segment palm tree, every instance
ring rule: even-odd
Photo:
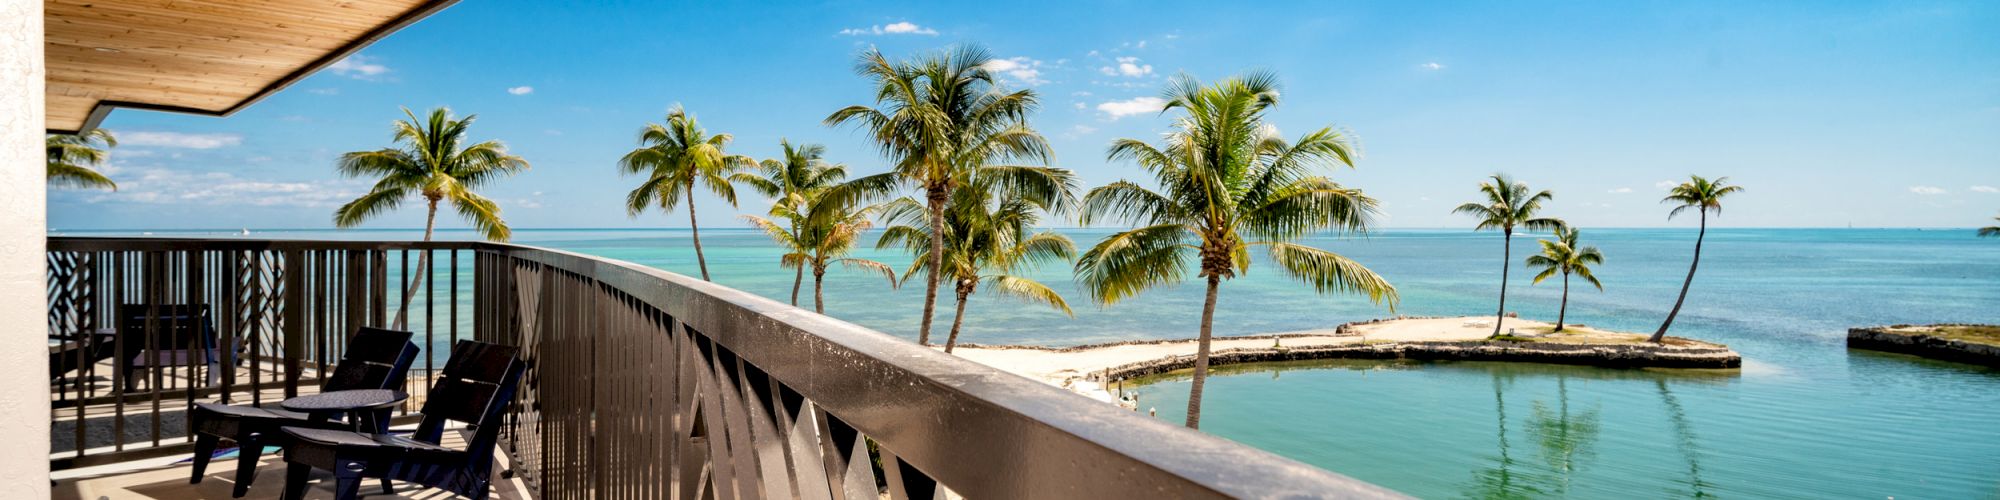
[[[1978,231],[1978,236],[1983,237],[2000,237],[2000,225],[1991,226],[1980,228]],[[1995,217],[1995,221],[2000,221],[2000,217]]]
[[[1206,279],[1206,293],[1186,425],[1198,429],[1201,401],[1209,360],[1213,320],[1220,282],[1247,271],[1252,262],[1250,247],[1263,247],[1282,272],[1314,287],[1318,292],[1361,293],[1394,309],[1396,288],[1367,268],[1341,255],[1292,242],[1327,229],[1341,234],[1365,232],[1378,202],[1321,174],[1323,168],[1352,164],[1352,147],[1345,136],[1325,127],[1288,143],[1264,122],[1264,113],[1278,102],[1275,76],[1261,72],[1228,79],[1206,87],[1190,76],[1177,76],[1165,92],[1166,110],[1183,110],[1159,148],[1136,139],[1118,139],[1108,148],[1109,159],[1134,161],[1154,176],[1159,192],[1129,181],[1120,181],[1091,190],[1084,199],[1083,224],[1105,216],[1140,226],[1108,236],[1081,256],[1075,268],[1085,292],[1100,304],[1114,303],[1152,287],[1181,282],[1192,259],[1199,276]]]
[[[744,219],[763,230],[789,252],[784,257],[783,266],[810,269],[813,276],[813,297],[815,312],[824,313],[823,279],[829,265],[836,263],[848,268],[879,273],[886,277],[892,288],[898,285],[894,268],[876,261],[847,257],[857,242],[859,236],[873,226],[869,218],[880,210],[879,206],[856,207],[850,198],[827,196],[830,190],[818,190],[800,206],[774,206],[775,216],[798,222],[795,226],[783,225],[769,219],[752,215],[742,215]]]
[[[1722,208],[1721,201],[1725,196],[1742,191],[1743,187],[1727,185],[1727,176],[1709,180],[1692,174],[1689,181],[1672,188],[1662,203],[1675,205],[1668,215],[1670,219],[1691,208],[1696,209],[1700,216],[1700,226],[1690,269],[1674,306],[1666,319],[1649,341],[1655,343],[1661,343],[1672,322],[1680,311],[1698,266],[1702,244],[1705,234],[1707,216],[1712,212],[1719,216]]]
[[[96,170],[109,156],[108,149],[117,146],[116,138],[109,130],[98,128],[85,133],[73,135],[53,134],[46,136],[47,161],[47,183],[57,187],[98,188],[117,190],[115,182]]]
[[[447,202],[488,240],[506,241],[512,234],[494,201],[479,195],[474,191],[500,176],[510,176],[531,167],[525,159],[508,154],[505,145],[497,140],[468,144],[467,132],[477,115],[455,119],[448,108],[438,107],[421,120],[407,108],[402,108],[409,120],[398,120],[392,124],[393,140],[400,146],[371,151],[359,151],[342,154],[336,168],[343,176],[378,178],[369,192],[337,209],[333,217],[337,227],[346,228],[358,225],[378,214],[394,209],[413,195],[422,197],[427,205],[424,241],[432,240],[439,203]],[[410,299],[423,281],[428,265],[428,252],[420,253],[416,277],[410,284],[395,323],[397,329],[406,324]]]
[[[803,214],[808,199],[817,193],[844,180],[847,171],[843,165],[830,165],[823,159],[825,147],[817,144],[794,145],[787,140],[781,140],[781,158],[767,159],[758,164],[761,175],[745,172],[733,174],[730,181],[747,185],[764,195],[775,198],[770,215],[791,214]],[[790,305],[796,306],[806,266],[793,266],[796,270]],[[793,241],[799,241],[799,221],[797,217],[785,217]]]
[[[1052,231],[1033,232],[1040,213],[1049,209],[991,185],[992,179],[987,178],[960,185],[947,206],[943,274],[953,280],[956,305],[944,352],[952,353],[962,327],[968,299],[983,283],[1006,295],[1055,308],[1073,317],[1073,313],[1064,299],[1050,287],[1016,273],[1050,260],[1068,261],[1074,257],[1075,247],[1069,238]],[[911,267],[904,275],[904,282],[918,272],[931,273],[929,250],[930,227],[927,223],[927,210],[918,199],[905,197],[888,204],[884,220],[892,224],[877,242],[878,249],[901,244],[915,256]]]
[[[654,206],[670,213],[684,198],[687,204],[692,240],[702,278],[708,282],[710,278],[701,246],[693,199],[696,185],[701,184],[734,207],[737,201],[730,178],[734,173],[757,163],[747,156],[726,154],[724,149],[734,136],[727,134],[708,135],[694,117],[677,105],[668,112],[664,123],[650,124],[641,129],[638,140],[641,145],[621,158],[619,166],[623,173],[645,175],[646,179],[626,197],[628,215],[635,217]]]
[[[1013,162],[1047,163],[1052,154],[1046,140],[1025,122],[1039,102],[1032,90],[1009,90],[999,85],[985,65],[993,59],[989,52],[977,46],[961,46],[909,60],[894,63],[872,48],[861,56],[856,71],[873,82],[876,107],[853,105],[834,112],[824,122],[830,126],[854,124],[865,130],[894,165],[891,172],[855,180],[846,196],[885,193],[898,183],[919,189],[930,214],[932,268],[943,268],[945,211],[955,187],[969,180],[975,172],[1004,179],[995,183],[1032,200],[1050,200],[1060,210],[1066,203],[1063,179],[1055,177],[1056,170],[1043,167],[1008,165]],[[929,273],[918,341],[928,346],[941,274]]]
[[[1542,203],[1553,198],[1552,193],[1546,190],[1530,193],[1530,189],[1523,183],[1516,182],[1504,174],[1495,174],[1490,177],[1490,181],[1481,183],[1480,190],[1485,199],[1481,202],[1467,203],[1456,208],[1453,212],[1472,216],[1480,219],[1474,230],[1499,229],[1503,234],[1503,264],[1502,283],[1493,336],[1500,335],[1506,312],[1505,303],[1508,277],[1511,264],[1511,238],[1516,227],[1531,230],[1545,230],[1563,227],[1564,223],[1560,219],[1536,217]]]
[[[1603,255],[1595,246],[1579,246],[1577,229],[1557,228],[1555,232],[1557,239],[1553,241],[1545,239],[1538,241],[1542,247],[1542,254],[1529,256],[1525,261],[1528,266],[1542,268],[1541,272],[1534,277],[1532,283],[1537,284],[1550,277],[1560,273],[1563,279],[1563,291],[1558,319],[1554,331],[1561,332],[1564,328],[1570,275],[1575,274],[1601,291],[1603,288],[1600,281],[1595,277],[1590,266],[1603,263]]]

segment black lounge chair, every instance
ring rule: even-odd
[[[307,427],[336,429],[351,428],[356,422],[313,422],[308,415],[276,408],[208,403],[197,403],[191,417],[196,436],[191,485],[201,482],[220,439],[229,439],[238,444],[238,463],[233,495],[240,498],[246,494],[256,476],[257,463],[265,446],[286,444],[288,436],[280,430],[286,427]],[[350,341],[342,359],[336,364],[333,371],[322,383],[322,392],[363,389],[402,389],[408,369],[417,357],[419,348],[410,341],[413,333],[363,326]]]
[[[302,500],[311,468],[327,470],[334,474],[336,500],[357,499],[362,481],[369,477],[411,482],[480,500],[488,498],[492,474],[493,456],[503,413],[512,399],[526,365],[518,359],[516,347],[462,340],[456,344],[446,365],[426,397],[419,425],[412,436],[292,427],[284,429],[292,440],[283,453],[288,466],[284,499]],[[474,433],[463,450],[456,450],[439,445],[447,420],[465,423]]]
[[[118,308],[117,343],[121,344],[119,357],[124,379],[122,383],[124,392],[136,392],[138,382],[147,378],[148,370],[203,365],[209,367],[207,379],[212,384],[219,380],[220,361],[217,346],[217,335],[205,304],[123,304]],[[148,384],[158,390],[157,384]]]
[[[115,330],[103,330],[91,332],[81,332],[75,335],[51,335],[50,338],[61,342],[50,346],[49,361],[51,381],[58,381],[68,373],[81,370],[93,364],[111,358],[114,354]]]

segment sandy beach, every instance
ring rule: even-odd
[[[960,346],[953,351],[956,355],[1007,371],[1068,388],[1105,401],[1113,400],[1096,383],[1085,379],[1088,374],[1134,363],[1196,354],[1198,341],[1188,340],[1144,341],[1059,348],[1027,346]],[[1494,316],[1480,317],[1409,318],[1348,325],[1343,333],[1340,327],[1213,339],[1212,351],[1219,352],[1235,349],[1264,349],[1277,344],[1289,348],[1347,345],[1373,342],[1474,341],[1486,339],[1493,331]],[[1552,327],[1552,323],[1507,317],[1501,327],[1502,331],[1528,332]],[[1577,339],[1628,337],[1633,334],[1605,332],[1571,324],[1565,331]]]

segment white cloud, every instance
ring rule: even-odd
[[[1099,69],[1104,75],[1134,77],[1143,77],[1153,73],[1153,66],[1146,64],[1141,64],[1138,57],[1118,57],[1116,66],[1104,66]]]
[[[984,68],[991,72],[1003,74],[1009,79],[1024,85],[1039,85],[1048,83],[1048,80],[1042,79],[1040,69],[1042,61],[1024,57],[1012,57],[1012,58],[992,60],[985,64]]]
[[[120,190],[93,194],[83,200],[89,203],[120,203],[267,207],[280,206],[326,208],[337,206],[360,195],[367,187],[365,182],[349,180],[335,180],[300,182],[273,181],[241,178],[226,172],[199,173],[161,168],[142,168],[119,178]]]
[[[1083,102],[1074,102],[1073,104],[1074,108],[1079,110],[1083,110],[1088,108],[1087,104]]]
[[[1654,183],[1654,187],[1661,189],[1670,189],[1679,185],[1681,183],[1674,181],[1665,180]]]
[[[118,138],[121,145],[130,146],[145,146],[194,149],[212,149],[239,145],[243,139],[240,135],[227,133],[193,134],[170,132],[159,132],[137,131],[135,132],[118,132]]]
[[[340,92],[339,88],[330,88],[320,88],[308,89],[307,92],[318,95],[338,95]]]
[[[1930,186],[1913,186],[1908,188],[1909,192],[1921,195],[1939,195],[1946,194],[1947,190],[1938,187]]]
[[[1418,68],[1429,71],[1435,71],[1444,69],[1446,65],[1436,62],[1427,62],[1418,65]]]
[[[516,87],[511,87],[506,89],[507,93],[514,95],[524,95],[532,93],[535,89],[531,86],[518,86]]]
[[[1980,185],[1976,185],[1969,188],[1972,192],[1988,193],[2000,193],[2000,189],[1993,186]]]
[[[1163,99],[1156,97],[1139,97],[1122,101],[1110,101],[1098,104],[1096,110],[1105,113],[1113,120],[1129,116],[1157,112],[1161,110],[1166,103]]]
[[[904,21],[883,25],[877,25],[866,28],[852,28],[840,30],[838,34],[851,36],[868,35],[892,35],[909,34],[935,36],[940,34],[933,29],[920,26],[910,22]]]
[[[329,66],[330,70],[340,75],[363,80],[376,80],[390,71],[389,67],[373,62],[374,58],[358,55],[354,55],[342,59]]]
[[[1629,193],[1633,192],[1633,189],[1628,187],[1621,187],[1607,191],[1610,193],[1618,194]]]

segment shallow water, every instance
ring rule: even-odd
[[[1976,240],[1970,230],[1723,229],[1710,231],[1699,276],[1672,334],[1728,343],[1747,358],[1740,372],[1678,372],[1492,363],[1335,362],[1253,366],[1224,370],[1211,380],[1205,400],[1203,430],[1421,497],[1537,497],[1982,498],[2000,495],[2000,371],[1844,349],[1848,326],[1943,321],[2000,323],[2000,240]],[[1500,236],[1459,230],[1388,230],[1360,239],[1320,239],[1309,242],[1355,258],[1399,286],[1402,300],[1395,313],[1414,315],[1492,314],[1499,278]],[[1192,285],[1156,290],[1110,308],[1087,304],[1071,283],[1066,265],[1031,273],[1070,297],[1077,317],[992,296],[976,297],[969,307],[964,342],[1062,345],[1145,338],[1181,338],[1195,335],[1202,289]],[[1568,321],[1609,329],[1651,332],[1671,306],[1692,249],[1692,229],[1584,229],[1583,242],[1603,248],[1608,262],[1597,270],[1606,290],[1572,289]],[[1317,328],[1393,314],[1359,297],[1319,296],[1261,263],[1222,287],[1216,329],[1219,336]],[[622,259],[697,275],[685,231],[521,231],[518,241]],[[827,276],[828,313],[890,334],[915,338],[921,284],[892,292],[880,277],[834,269]],[[719,283],[788,301],[793,275],[776,267],[779,252],[759,233],[744,230],[703,230],[710,270]],[[1552,321],[1560,291],[1557,282],[1529,285],[1532,274],[1517,265],[1511,275],[1508,310]],[[1180,422],[1187,382],[1169,377],[1137,389],[1162,420]],[[409,231],[370,232],[260,232],[252,237],[410,238]],[[907,267],[901,253],[861,250],[856,255]],[[1532,237],[1514,238],[1515,262],[1537,248]],[[1084,247],[1108,231],[1066,230]],[[801,305],[811,307],[809,282]]]

